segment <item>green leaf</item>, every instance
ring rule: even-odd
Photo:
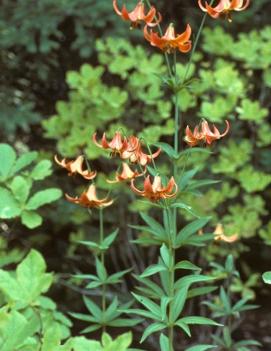
[[[86,306],[89,312],[96,318],[97,322],[101,320],[103,316],[102,313],[102,309],[101,311],[100,307],[87,297],[85,296],[83,296],[83,299]]]
[[[175,325],[179,326],[190,338],[191,336],[191,332],[189,326],[180,320],[177,320],[175,323]]]
[[[165,265],[168,269],[171,269],[173,264],[173,258],[169,250],[165,244],[164,243],[160,249],[160,254],[163,261]]]
[[[49,273],[45,273],[46,271],[46,265],[44,259],[38,251],[32,249],[26,257],[18,266],[16,270],[16,274],[18,282],[22,291],[29,302],[35,301],[41,293],[47,292],[53,281],[53,275]]]
[[[21,215],[21,220],[24,225],[30,229],[33,229],[41,225],[42,221],[42,217],[38,214],[33,211],[23,211]]]
[[[159,342],[161,351],[169,351],[171,350],[170,345],[170,343],[168,337],[162,333],[160,336]]]
[[[219,326],[223,326],[223,325],[212,320],[208,318],[197,316],[190,316],[182,318],[179,320],[184,323],[189,325],[190,324],[195,325],[193,324],[200,325],[204,325]]]
[[[105,267],[101,261],[97,258],[96,257],[95,262],[97,274],[99,278],[101,281],[105,281],[107,278],[107,272]]]
[[[48,188],[48,189],[40,191],[34,194],[29,200],[26,206],[26,209],[29,210],[34,210],[46,204],[48,204],[53,202],[60,198],[62,194],[61,190],[60,190],[56,188]]]
[[[20,205],[19,204],[14,197],[11,192],[6,189],[2,187],[0,187],[0,218],[6,219],[13,218],[14,218],[20,215],[21,211]]]
[[[197,345],[190,347],[184,350],[187,351],[204,351],[215,348],[217,346],[211,345]]]
[[[12,174],[14,174],[28,166],[37,158],[38,154],[38,153],[34,151],[32,152],[28,152],[23,154],[17,159],[15,164],[12,170]]]
[[[132,293],[132,294],[138,302],[139,302],[143,305],[151,312],[156,316],[161,319],[161,310],[159,306],[155,303],[146,297],[141,296],[134,293]]]
[[[146,214],[147,213],[140,212],[140,215],[144,221],[151,229],[153,234],[156,236],[165,239],[163,238],[167,238],[167,237],[166,233],[164,229],[161,225],[160,223],[159,223],[151,217]]]
[[[109,234],[103,241],[100,246],[101,249],[103,250],[107,250],[115,240],[118,234],[119,230],[120,229],[116,229],[113,233]]]
[[[178,154],[171,145],[168,144],[163,142],[157,142],[159,143],[155,143],[154,145],[161,148],[169,157],[174,159],[178,159],[179,155]]]
[[[201,271],[201,268],[195,265],[189,261],[185,260],[178,262],[175,266],[174,268],[175,270],[180,269],[193,270],[197,271]]]
[[[0,172],[0,180],[3,181],[7,179],[8,177],[12,175],[11,171],[15,163],[16,159],[16,154],[14,150],[10,145],[6,144],[0,144],[0,165],[1,163]]]
[[[154,264],[156,265],[152,265],[146,268],[145,271],[139,276],[142,278],[146,277],[151,276],[159,272],[167,270],[167,269],[164,265],[160,264]]]
[[[32,185],[32,183],[21,176],[18,176],[14,177],[9,187],[10,187],[11,190],[15,198],[20,204],[24,204],[26,201],[29,195],[30,190]]]
[[[189,239],[189,237],[195,233],[202,228],[210,221],[211,217],[203,217],[198,219],[197,219],[187,225],[182,229],[179,232],[176,239],[176,244],[177,246],[182,245]]]
[[[269,272],[265,272],[262,276],[263,280],[266,284],[271,284],[271,271],[267,271]]]
[[[41,180],[51,175],[52,171],[51,166],[52,168],[52,162],[48,160],[42,160],[35,166],[30,175],[32,179],[37,180]]]
[[[210,276],[198,274],[195,274],[191,275],[185,276],[177,280],[177,281],[175,284],[175,289],[179,289],[183,287],[190,287],[191,284],[195,283],[204,282],[208,282],[214,280],[215,278]]]
[[[170,317],[169,317],[171,322],[175,322],[177,320],[183,309],[186,301],[188,291],[188,287],[183,287],[175,294],[173,302],[170,309]]]
[[[141,344],[147,337],[156,332],[162,330],[166,328],[166,325],[162,323],[158,322],[151,324],[145,329],[145,330],[140,341]]]

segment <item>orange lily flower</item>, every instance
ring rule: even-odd
[[[123,137],[120,132],[116,131],[114,136],[111,142],[109,142],[107,141],[105,133],[104,132],[101,140],[101,144],[98,143],[96,138],[96,134],[98,133],[94,133],[92,138],[95,144],[99,147],[105,149],[111,149],[112,153],[115,154],[119,153],[120,154],[125,150],[127,149],[128,145],[128,143],[126,137]]]
[[[113,200],[109,200],[108,198],[98,199],[96,193],[96,188],[94,184],[91,184],[88,189],[82,193],[80,197],[72,197],[67,194],[65,194],[67,200],[73,203],[78,204],[84,207],[91,208],[100,208],[110,206],[113,202]]]
[[[147,41],[149,41],[152,46],[155,46],[165,52],[170,53],[177,49],[181,52],[186,53],[190,51],[192,46],[190,39],[189,41],[192,31],[190,25],[188,24],[185,31],[181,34],[175,35],[175,30],[173,24],[170,24],[167,29],[164,35],[161,36],[157,33],[151,30],[149,33],[147,25],[144,28],[144,36]]]
[[[161,14],[157,11],[157,20],[155,20],[156,17],[156,11],[155,7],[151,7],[147,14],[145,14],[145,9],[143,1],[139,1],[139,2],[136,6],[133,11],[129,12],[128,12],[126,7],[124,6],[123,5],[121,12],[119,9],[117,5],[117,0],[113,0],[113,7],[115,11],[118,15],[122,17],[123,20],[130,21],[133,28],[137,27],[140,23],[141,22],[145,22],[147,25],[152,27],[155,26],[161,22],[162,18]],[[153,22],[154,19],[155,21]]]
[[[218,223],[215,229],[214,234],[214,240],[219,241],[223,241],[228,243],[232,243],[238,240],[238,234],[234,234],[230,236],[225,235],[224,233],[222,224]]]
[[[159,148],[155,153],[151,154],[150,155],[143,152],[141,143],[140,142],[138,138],[134,136],[130,136],[128,139],[128,146],[126,150],[120,154],[120,158],[128,160],[132,163],[137,163],[141,165],[141,166],[145,166],[149,163],[155,158],[159,156],[161,149]]]
[[[144,190],[140,190],[135,187],[134,184],[134,178],[131,182],[131,188],[135,193],[139,195],[147,198],[151,201],[157,201],[161,199],[171,198],[175,196],[177,193],[178,188],[176,183],[173,177],[171,177],[171,178],[166,186],[162,186],[161,176],[155,176],[152,184],[149,176],[148,175],[144,181],[144,182],[143,186]]]
[[[82,165],[83,167],[84,156],[81,155],[77,157],[75,161],[66,161],[65,157],[63,160],[59,161],[57,157],[57,155],[55,155],[54,159],[56,160],[54,161],[62,167],[68,170],[68,175],[72,175],[77,173],[81,175],[83,177],[88,180],[90,180],[96,177],[96,171],[84,170],[83,171]]]
[[[230,126],[228,121],[227,120],[225,121],[226,125],[226,130],[221,134],[217,128],[213,124],[213,132],[210,128],[207,121],[203,120],[205,121],[202,121],[200,126],[195,127],[193,133],[187,125],[185,132],[186,134],[184,139],[187,144],[192,147],[196,145],[200,142],[202,141],[206,143],[207,145],[211,145],[213,141],[220,139],[226,135],[229,131]]]
[[[212,17],[216,19],[220,17],[224,17],[228,19],[229,23],[230,22],[232,21],[230,13],[232,11],[240,11],[244,10],[249,6],[250,0],[219,0],[219,2],[217,6],[213,7],[210,6],[206,0],[205,3],[205,7],[202,3],[202,0],[198,0],[199,7],[203,10],[202,11],[206,12]]]
[[[115,183],[124,181],[129,180],[135,179],[135,178],[143,175],[146,171],[140,173],[137,171],[133,171],[129,166],[127,163],[123,162],[122,164],[122,168],[123,168],[121,173],[116,173],[115,180],[107,180],[108,183]]]

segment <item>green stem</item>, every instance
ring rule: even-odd
[[[99,223],[100,229],[99,231],[100,237],[99,236],[100,244],[101,245],[104,239],[104,225],[103,212],[103,208],[100,208],[99,213]],[[104,316],[106,309],[106,286],[104,283],[102,286],[102,312]],[[105,256],[104,251],[101,251],[100,257],[102,265],[104,266],[105,264]],[[105,332],[106,328],[104,324],[103,327],[103,332]]]
[[[190,68],[192,63],[194,54],[198,45],[199,40],[208,14],[206,12],[203,17],[198,31],[195,39],[194,44],[192,48],[191,54],[188,62],[186,70],[184,75],[183,82],[184,83],[189,73]],[[210,5],[211,7],[215,0],[212,0],[209,5]]]

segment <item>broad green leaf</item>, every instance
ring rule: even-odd
[[[30,198],[26,206],[26,209],[29,210],[34,210],[46,204],[48,204],[55,201],[60,198],[62,194],[61,190],[60,190],[56,188],[50,188],[43,190],[36,193]]]
[[[32,152],[28,152],[23,154],[17,159],[15,164],[12,170],[12,173],[16,173],[20,171],[31,164],[37,158],[38,154],[37,152],[33,151]]]
[[[35,166],[31,173],[31,178],[35,180],[41,180],[51,175],[52,171],[51,166],[52,168],[52,162],[48,160],[42,160]]]
[[[23,211],[21,215],[21,220],[24,225],[30,229],[33,229],[41,225],[42,221],[42,217],[38,214],[33,211]]]
[[[10,145],[1,143],[3,144],[0,144],[0,166],[1,164],[0,171],[0,180],[3,181],[7,179],[8,177],[12,175],[11,172],[13,166],[14,166],[16,159],[16,154],[14,150]]]
[[[18,283],[22,292],[29,303],[34,302],[38,298],[40,294],[47,292],[52,283],[53,279],[53,275],[49,273],[45,273],[46,271],[46,265],[44,260],[40,253],[35,250],[31,250],[24,260],[19,264],[16,270],[16,274]]]
[[[24,204],[26,201],[29,195],[30,190],[32,185],[32,182],[27,180],[21,176],[15,176],[9,186],[15,198],[20,204]]]
[[[14,218],[20,215],[21,211],[21,209],[19,204],[10,191],[2,187],[0,187],[0,218],[7,219]]]

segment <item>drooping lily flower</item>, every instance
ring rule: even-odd
[[[201,125],[201,127],[202,133],[204,137],[204,142],[205,140],[206,144],[211,145],[212,142],[219,139],[223,137],[229,132],[230,126],[228,121],[227,120],[225,121],[226,125],[226,130],[221,134],[217,128],[213,124],[213,131],[211,131],[207,121],[203,121]]]
[[[192,147],[197,145],[201,142],[205,142],[207,145],[211,145],[212,143],[213,142],[225,136],[229,131],[230,126],[228,121],[227,120],[225,121],[226,125],[226,130],[221,134],[217,128],[213,125],[213,132],[210,128],[207,121],[203,120],[201,124],[195,127],[193,133],[191,130],[188,125],[186,128],[185,133],[186,134],[184,139],[187,144]]]
[[[214,240],[219,241],[223,241],[228,243],[232,243],[238,240],[238,234],[234,234],[230,236],[224,234],[224,232],[223,227],[221,223],[218,223],[215,229],[214,234]]]
[[[98,143],[96,137],[97,133],[94,133],[92,138],[95,144],[99,147],[105,149],[111,149],[111,152],[114,154],[120,154],[127,149],[128,145],[127,138],[122,136],[122,134],[118,131],[116,131],[114,136],[110,143],[107,141],[105,133],[104,132],[101,141],[101,143]]]
[[[157,201],[162,199],[171,198],[175,196],[176,196],[178,189],[177,185],[173,177],[171,177],[171,178],[166,186],[162,186],[161,176],[155,176],[153,181],[151,184],[150,176],[147,176],[144,182],[143,186],[144,190],[140,190],[135,187],[134,182],[134,178],[131,182],[131,189],[137,194],[143,197],[147,198],[151,201]]]
[[[67,200],[73,203],[78,204],[84,207],[91,208],[101,208],[109,206],[113,203],[113,200],[109,200],[108,198],[98,199],[96,193],[96,188],[94,184],[91,184],[88,189],[81,194],[80,197],[72,197],[67,194],[65,194]]]
[[[121,182],[129,180],[129,181],[138,177],[142,176],[145,172],[141,172],[135,171],[132,170],[127,163],[123,162],[122,165],[122,172],[120,173],[117,172],[114,180],[107,180],[108,183],[114,183]]]
[[[152,154],[147,154],[143,152],[142,147],[142,146],[139,139],[138,138],[134,136],[130,136],[128,139],[128,146],[126,150],[119,156],[123,159],[129,160],[132,163],[137,163],[144,167],[160,154],[161,150],[160,148],[155,152]]]
[[[244,10],[249,6],[250,0],[219,0],[219,2],[217,6],[213,7],[210,6],[206,0],[205,3],[205,7],[202,3],[202,0],[198,0],[199,7],[203,10],[202,11],[206,12],[212,17],[216,19],[220,17],[222,17],[226,18],[230,22],[232,21],[231,16],[231,11],[240,11]]]
[[[143,1],[139,1],[133,11],[129,12],[128,11],[124,4],[121,11],[117,5],[117,0],[113,0],[113,7],[115,11],[118,15],[122,17],[123,20],[130,21],[131,23],[131,27],[134,28],[136,27],[142,22],[151,27],[155,26],[161,22],[162,18],[161,13],[157,12],[154,6],[153,5],[145,15],[145,7]]]
[[[173,51],[178,50],[181,52],[186,53],[190,51],[192,46],[190,39],[189,41],[192,31],[190,25],[188,24],[185,31],[181,34],[175,35],[174,25],[170,24],[167,29],[164,35],[160,36],[157,32],[153,32],[152,30],[148,31],[148,27],[146,25],[144,28],[144,36],[147,41],[149,41],[152,46],[155,46],[165,52],[170,53],[175,52]]]
[[[57,155],[55,155],[54,160],[55,158],[55,162],[62,167],[68,170],[68,175],[73,175],[78,173],[79,174],[84,178],[88,180],[94,179],[96,175],[96,171],[92,171],[87,169],[85,170],[83,170],[83,168],[84,156],[81,155],[76,158],[76,160],[72,161],[66,161],[65,157],[63,160],[59,161],[57,157]]]

